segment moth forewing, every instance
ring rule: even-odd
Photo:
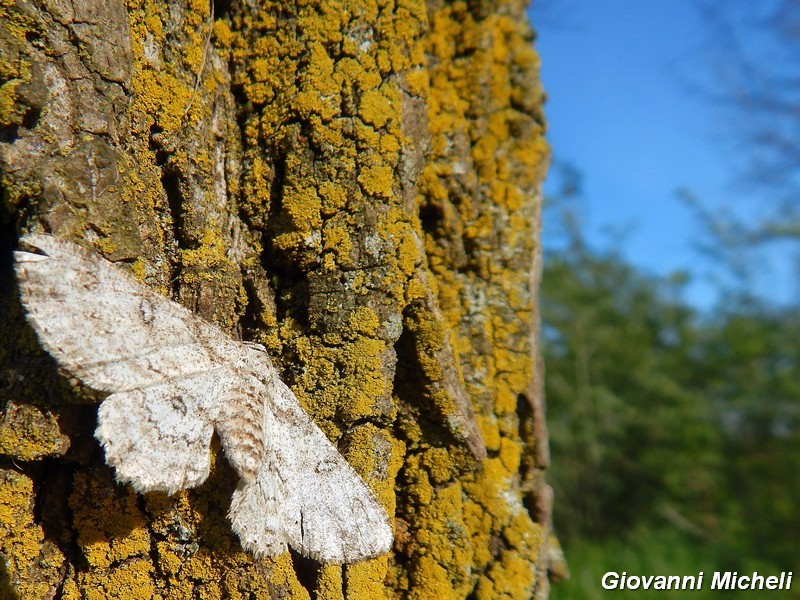
[[[154,292],[126,272],[92,252],[53,236],[30,234],[20,240],[39,253],[15,252],[15,268],[27,317],[43,346],[65,370],[92,388],[111,393],[99,407],[96,435],[105,449],[107,462],[116,469],[117,477],[143,492],[159,490],[171,493],[203,483],[209,473],[209,445],[213,430],[219,432],[226,455],[241,478],[230,507],[231,522],[244,547],[259,555],[272,556],[286,550],[287,543],[303,554],[328,562],[353,562],[388,552],[394,536],[387,515],[364,482],[303,410],[291,390],[283,383],[264,350],[230,339],[224,332],[183,307]]]

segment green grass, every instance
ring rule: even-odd
[[[800,573],[796,573],[792,582],[792,590],[754,590],[742,591],[712,590],[711,585],[714,571],[738,570],[741,575],[749,575],[756,571],[765,576],[780,575],[780,568],[760,563],[757,559],[742,560],[738,568],[723,563],[713,548],[703,545],[674,532],[657,532],[649,530],[640,530],[624,540],[577,543],[565,549],[571,575],[570,580],[553,585],[551,600],[602,600],[624,598],[671,600],[701,600],[718,598],[787,600],[800,598]],[[604,574],[610,571],[631,575],[648,576],[653,575],[677,576],[695,575],[703,571],[703,590],[604,590],[601,583]]]

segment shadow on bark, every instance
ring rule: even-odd
[[[0,597],[9,600],[19,600],[19,597],[11,584],[4,561],[0,561]]]

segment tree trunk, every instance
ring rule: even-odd
[[[538,64],[522,2],[356,1],[180,0],[14,0],[0,3],[0,164],[3,176],[0,325],[0,597],[19,598],[511,598],[546,597],[550,493],[542,477],[548,461],[538,362],[539,187],[547,161]],[[139,493],[116,481],[93,434],[100,395],[63,377],[25,322],[11,267],[11,254],[22,231],[44,231],[81,243],[131,270],[135,276],[238,337],[263,343],[307,411],[367,482],[393,519],[396,541],[391,554],[350,566],[321,565],[293,553],[260,560],[242,550],[225,517],[237,477],[214,442],[211,476],[201,487],[175,494]]]

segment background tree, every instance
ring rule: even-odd
[[[797,65],[800,58],[800,4],[795,0],[770,0],[763,2],[708,2],[701,0],[697,4],[710,33],[703,58],[708,61],[710,77],[691,83],[705,101],[713,103],[720,117],[716,130],[730,160],[732,193],[726,206],[709,207],[689,191],[683,192],[705,227],[707,235],[702,246],[706,253],[720,260],[736,277],[736,294],[748,288],[767,265],[779,268],[795,280],[800,281],[800,147],[800,84],[797,77]]]
[[[542,297],[543,337],[548,375],[546,380],[552,450],[557,457],[552,472],[557,498],[556,517],[559,531],[565,540],[619,538],[641,524],[667,521],[692,533],[707,528],[714,507],[708,495],[716,488],[714,471],[719,465],[719,436],[709,404],[687,382],[694,372],[691,354],[697,336],[695,313],[679,300],[683,277],[663,281],[642,275],[614,252],[602,253],[589,248],[574,220],[568,216],[569,245],[546,255]]]
[[[328,2],[78,1],[70,3],[17,1],[0,3],[0,164],[2,168],[2,412],[0,420],[0,596],[27,598],[62,597],[299,597],[522,598],[547,596],[546,564],[550,493],[543,480],[545,432],[536,372],[539,187],[547,157],[535,52],[521,2]],[[350,566],[319,565],[292,554],[258,561],[241,549],[224,516],[236,477],[217,449],[209,481],[172,497],[156,493],[141,495],[115,482],[92,435],[98,398],[62,378],[25,323],[11,272],[11,253],[22,230],[44,230],[96,249],[146,282],[234,334],[264,344],[305,407],[395,517],[396,542],[393,554]]]
[[[571,570],[571,580],[554,588],[553,598],[601,598],[605,592],[597,585],[604,572],[695,574],[700,571],[782,572],[797,566],[796,540],[800,530],[797,510],[796,457],[800,456],[798,371],[800,367],[800,317],[796,304],[779,307],[757,295],[724,295],[714,313],[701,313],[682,298],[687,274],[657,277],[640,272],[613,249],[598,249],[586,243],[576,213],[580,208],[580,177],[574,168],[564,170],[563,192],[547,202],[546,221],[550,226],[542,286],[543,349],[547,371],[548,416],[554,460],[549,476],[556,493],[555,522]],[[717,590],[697,591],[697,598],[716,598]],[[780,598],[793,597],[787,590]]]

